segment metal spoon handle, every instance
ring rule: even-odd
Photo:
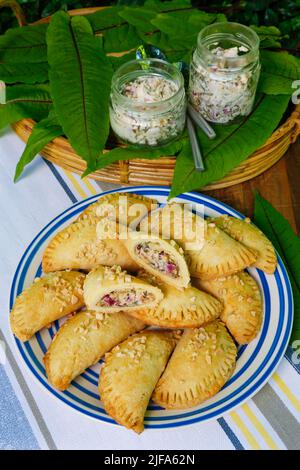
[[[205,170],[203,161],[200,149],[198,142],[197,135],[192,121],[188,115],[187,117],[187,127],[192,150],[195,167],[195,170],[199,172],[203,172]]]
[[[206,120],[195,110],[191,104],[188,104],[188,112],[190,116],[199,128],[201,128],[210,139],[216,138],[216,134],[212,127],[208,124]]]

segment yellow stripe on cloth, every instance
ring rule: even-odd
[[[244,435],[250,446],[253,450],[261,450],[261,448],[257,441],[253,435],[249,430],[240,417],[237,413],[238,412],[232,412],[231,411],[230,416],[236,425]]]
[[[298,412],[300,412],[300,402],[294,394],[282,379],[278,374],[277,372],[273,374],[272,378],[274,381],[285,395],[286,395],[289,400],[293,405]]]
[[[99,188],[97,192],[97,190],[91,183],[88,178],[83,178],[82,181],[90,192],[92,196],[93,195],[95,195],[99,192]]]
[[[241,407],[244,412],[253,425],[262,437],[270,449],[274,450],[278,450],[279,448],[263,425],[258,418],[253,412],[249,406],[248,404],[245,404]]]
[[[88,195],[83,189],[75,177],[70,171],[64,170],[63,170],[65,174],[69,180],[73,185],[78,193],[84,200]]]

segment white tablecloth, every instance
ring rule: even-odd
[[[22,254],[35,235],[53,218],[76,201],[101,191],[109,189],[114,185],[98,184],[90,180],[83,181],[77,176],[66,172],[44,161],[39,157],[30,165],[17,185],[13,183],[14,169],[25,145],[9,128],[0,133],[0,199],[1,209],[0,242],[1,257],[0,308],[0,449],[127,449],[190,449],[300,449],[300,401],[299,358],[289,350],[270,382],[249,402],[220,419],[183,428],[160,430],[147,430],[139,436],[123,428],[99,422],[80,414],[50,395],[35,380],[18,355],[9,327],[8,299],[13,275]]]

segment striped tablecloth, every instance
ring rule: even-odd
[[[19,358],[9,327],[8,318],[8,298],[13,275],[22,254],[35,235],[54,217],[75,202],[113,187],[113,185],[100,184],[88,179],[82,180],[76,175],[61,169],[39,158],[25,172],[23,177],[17,184],[13,183],[14,168],[25,146],[12,131],[8,129],[0,134],[0,195],[1,213],[0,236],[1,270],[0,299],[0,449],[126,449],[176,449],[180,450],[221,449],[300,449],[300,443],[300,355],[289,349],[269,383],[251,400],[236,410],[225,415],[220,419],[183,428],[160,430],[147,430],[140,436],[124,429],[96,421],[78,413],[50,395],[36,382]]]

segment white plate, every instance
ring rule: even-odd
[[[274,275],[265,275],[262,271],[252,268],[248,270],[259,284],[263,295],[264,311],[264,319],[260,335],[247,346],[240,347],[236,369],[232,377],[218,394],[200,405],[188,410],[167,411],[153,404],[149,405],[145,420],[145,426],[149,428],[162,428],[175,427],[216,418],[240,405],[254,395],[268,380],[278,365],[288,345],[293,319],[293,304],[291,287],[286,270],[279,257],[278,267]],[[43,361],[43,357],[55,333],[59,327],[60,321],[57,321],[51,328],[42,330],[29,341],[24,344],[15,338],[18,349],[24,362],[41,384],[53,395],[81,413],[101,421],[115,423],[106,413],[99,399],[97,384],[101,362],[90,368],[72,383],[71,387],[65,392],[56,391],[47,381]],[[90,204],[108,192],[89,198],[72,206],[49,223],[35,238],[27,248],[17,268],[12,285],[10,299],[10,309],[17,295],[32,283],[35,277],[41,275],[41,262],[44,249],[54,235],[71,222]],[[226,213],[243,219],[241,214],[226,205],[207,196],[195,193],[187,193],[175,199],[176,201],[193,203],[200,210],[204,209],[205,216],[216,216]],[[143,186],[116,190],[111,192],[132,192],[155,198],[161,203],[165,203],[170,190],[164,187],[147,187]]]

